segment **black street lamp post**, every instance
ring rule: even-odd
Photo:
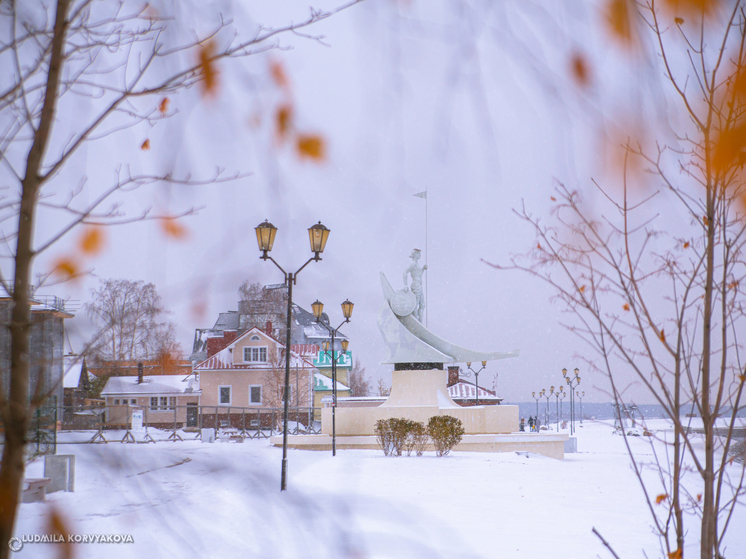
[[[540,396],[546,397],[545,416],[545,420],[544,424],[548,426],[548,411],[549,401],[554,392],[554,388],[552,385],[549,392],[546,391],[546,389],[542,389]]]
[[[564,394],[563,391],[563,386],[559,386],[559,390],[555,392],[554,393],[556,400],[556,406],[557,428],[557,432],[559,431],[560,423],[560,406],[559,404],[560,394]]]
[[[582,399],[584,397],[585,393],[584,391],[576,391],[576,395],[580,401],[580,415],[581,413],[580,421],[581,426],[583,422]]]
[[[559,417],[558,426],[560,425],[562,418],[562,403],[565,398],[568,394],[562,390],[563,388],[564,387],[560,386],[559,401]]]
[[[294,273],[287,273],[269,254],[272,249],[277,230],[278,229],[266,220],[255,228],[259,248],[262,253],[260,259],[272,261],[285,277],[285,283],[288,288],[288,300],[286,324],[285,373],[283,397],[284,401],[283,426],[283,449],[281,469],[281,491],[287,490],[287,445],[289,409],[290,362],[292,302],[292,289],[297,280],[297,276],[310,262],[322,260],[320,255],[324,250],[330,231],[324,226],[320,222],[308,229],[311,248],[314,255],[307,261]]]
[[[473,370],[471,366],[471,362],[466,362],[468,370],[475,374],[476,384],[476,406],[479,406],[479,396],[478,392],[479,388],[478,380],[478,376],[486,367],[486,361],[482,361],[482,367],[477,371]]]
[[[345,339],[341,342],[342,348],[342,352],[337,358],[335,355],[335,339],[340,328],[345,324],[349,322],[354,305],[347,299],[341,304],[345,320],[336,328],[332,328],[326,321],[322,319],[323,303],[317,300],[312,305],[313,314],[316,319],[317,323],[325,327],[331,336],[331,351],[328,340],[323,343],[323,348],[325,353],[330,352],[332,367],[332,450],[333,456],[336,456],[336,418],[337,396],[337,377],[336,370],[337,360],[343,357],[346,353],[349,341]]]
[[[570,394],[571,422],[570,421],[571,429],[571,435],[574,434],[574,390],[579,384],[581,380],[579,376],[579,369],[575,367],[574,371],[575,377],[567,376],[567,368],[562,369],[563,376],[570,388],[569,392]]]

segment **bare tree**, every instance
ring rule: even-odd
[[[371,391],[371,385],[370,380],[366,375],[365,369],[357,358],[353,367],[349,374],[350,394],[353,397],[360,397],[369,396]]]
[[[251,283],[247,280],[239,288],[239,313],[241,317],[240,329],[247,329],[255,327],[265,331],[269,325],[272,331],[266,332],[279,340],[285,340],[287,306],[287,289],[284,284],[273,286],[263,286],[258,283]]]
[[[278,48],[277,35],[306,27],[335,13],[314,11],[305,21],[275,29],[256,27],[247,38],[243,31],[225,20],[211,32],[203,35],[170,32],[190,11],[182,2],[172,5],[170,13],[156,12],[148,3],[59,0],[50,4],[1,0],[0,5],[0,66],[9,78],[0,85],[0,159],[5,197],[1,205],[0,223],[10,222],[11,231],[3,231],[3,240],[11,251],[12,283],[3,269],[0,279],[12,297],[10,391],[0,396],[0,407],[5,437],[0,475],[0,559],[8,556],[24,469],[24,449],[29,413],[29,295],[34,259],[81,224],[101,225],[175,216],[156,216],[146,212],[133,218],[122,213],[117,203],[104,207],[116,192],[161,182],[200,184],[188,176],[176,177],[169,173],[135,175],[112,154],[116,178],[108,185],[97,184],[80,197],[85,180],[68,167],[82,146],[141,123],[154,124],[173,115],[166,96],[200,83],[206,95],[216,90],[217,64],[224,59],[245,57]],[[58,212],[60,227],[42,240],[34,237],[38,207]],[[67,261],[57,268],[63,277],[80,273]],[[205,182],[231,179],[219,170]],[[50,188],[56,185],[64,192],[56,198]],[[81,100],[90,110],[78,111]],[[73,175],[60,178],[64,169]]]
[[[122,279],[101,280],[99,288],[91,290],[92,300],[85,305],[86,312],[98,329],[94,342],[87,353],[99,361],[129,361],[158,358],[177,349],[178,345],[175,340],[173,324],[160,321],[165,312],[161,299],[152,283]]]
[[[391,387],[380,377],[377,382],[376,389],[378,393],[378,396],[389,396],[391,391]]]
[[[560,184],[555,190],[553,219],[547,224],[524,208],[516,213],[537,232],[536,247],[528,254],[513,258],[508,268],[523,270],[549,283],[576,320],[567,326],[599,355],[589,364],[607,375],[616,405],[625,405],[624,393],[631,382],[640,383],[663,409],[674,428],[662,456],[654,451],[652,464],[627,447],[666,557],[683,558],[686,534],[698,534],[701,559],[723,558],[724,539],[732,514],[744,493],[744,466],[732,461],[731,448],[746,377],[742,336],[746,330],[744,278],[746,274],[746,216],[743,151],[746,146],[746,16],[739,0],[723,20],[707,11],[688,14],[691,24],[678,16],[672,27],[654,0],[638,4],[627,3],[655,41],[664,74],[668,79],[677,111],[686,118],[671,121],[679,129],[671,145],[628,142],[626,146],[622,191],[596,186],[608,211],[584,203],[580,194]],[[638,162],[654,179],[657,191],[648,190],[642,175],[627,173]],[[701,418],[701,435],[691,428],[685,413],[693,411]]]

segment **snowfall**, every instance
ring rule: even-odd
[[[339,450],[334,458],[330,452],[289,450],[288,491],[280,492],[281,449],[270,446],[268,439],[203,443],[199,440],[161,441],[154,444],[60,444],[56,453],[76,455],[75,491],[48,494],[45,503],[22,503],[15,531],[17,537],[48,534],[51,510],[60,514],[70,535],[131,535],[132,543],[81,543],[74,546],[75,558],[217,558],[246,557],[381,558],[397,557],[448,558],[588,558],[612,558],[611,553],[591,530],[595,528],[622,559],[663,556],[658,537],[654,534],[649,510],[627,454],[624,437],[614,433],[611,423],[586,421],[577,430],[578,451],[558,460],[534,454],[455,452],[443,458],[435,455],[388,457],[375,450]],[[626,438],[639,459],[651,464],[671,431],[663,419],[648,424],[654,436]],[[746,558],[746,505],[737,505],[726,540],[725,556],[729,559]],[[13,556],[33,558],[60,557],[61,543],[27,543]],[[689,516],[686,555],[698,555],[698,523]],[[653,469],[647,473],[653,495],[666,492]],[[43,477],[43,460],[30,463],[26,477]],[[90,433],[64,433],[61,440],[86,440]],[[727,473],[740,477],[742,465],[733,461]],[[697,493],[696,474],[691,474],[689,490]]]

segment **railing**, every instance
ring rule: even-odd
[[[62,435],[57,438],[57,444],[88,442],[106,442],[171,441],[201,438],[202,429],[214,429],[218,438],[242,438],[259,439],[281,434],[283,427],[283,408],[183,405],[152,408],[125,404],[100,407],[63,407],[59,427]],[[290,407],[288,434],[320,434],[320,408],[306,407]],[[90,433],[90,437],[83,441],[80,437],[66,437],[65,432]]]

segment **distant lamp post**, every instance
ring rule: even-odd
[[[580,423],[582,427],[583,420],[582,401],[583,396],[584,398],[585,392],[583,391],[576,391],[576,395],[580,401],[580,413],[581,417],[580,418]]]
[[[567,374],[567,369],[563,367],[562,372],[566,382],[569,386],[571,413],[571,435],[574,434],[574,390],[576,386],[580,384],[581,379],[579,376],[579,369],[575,367],[574,371],[575,377],[569,376]]]
[[[567,394],[566,392],[562,391],[563,387],[561,386],[560,385],[559,402],[559,413],[560,419],[558,423],[558,426],[560,422],[561,424],[562,418],[562,403],[565,398],[566,398]]]
[[[292,300],[292,289],[297,280],[297,276],[310,262],[322,260],[319,254],[323,253],[330,230],[320,223],[312,226],[309,231],[311,251],[315,254],[294,273],[287,273],[269,254],[273,247],[277,228],[266,220],[255,228],[259,250],[262,251],[261,260],[271,260],[284,275],[286,284],[288,288],[288,301],[286,323],[285,371],[284,390],[283,396],[284,402],[283,427],[283,449],[281,471],[281,491],[287,490],[287,444],[289,413],[290,363]]]
[[[335,356],[335,339],[339,329],[350,320],[354,305],[347,299],[341,304],[344,318],[345,320],[336,328],[332,328],[326,321],[322,319],[323,308],[324,304],[317,300],[311,305],[313,313],[317,323],[327,329],[331,336],[331,344],[328,340],[323,342],[323,351],[330,354],[332,370],[332,454],[336,457],[336,419],[337,397],[337,380],[336,367],[338,360],[343,358],[347,351],[349,342],[345,339],[341,341],[342,352],[339,357]]]
[[[556,400],[556,406],[557,428],[557,432],[559,432],[560,422],[560,409],[559,402],[560,394],[563,393],[563,386],[559,386],[559,390],[555,392],[554,393]],[[554,387],[551,388],[554,389]]]
[[[539,410],[539,406],[538,402],[542,395],[541,391],[538,396],[537,396],[535,392],[532,392],[532,397],[535,399],[536,403],[536,418],[538,419]]]
[[[550,389],[550,392],[547,392],[546,389],[542,389],[542,391],[540,395],[546,398],[545,415],[545,420],[544,424],[548,426],[548,411],[549,401],[554,392],[554,388],[553,385]]]
[[[478,380],[478,376],[486,367],[486,361],[481,361],[482,367],[478,370],[474,370],[471,366],[471,362],[466,362],[468,370],[475,374],[476,384],[476,406],[479,406],[479,392],[478,394],[479,387]]]

